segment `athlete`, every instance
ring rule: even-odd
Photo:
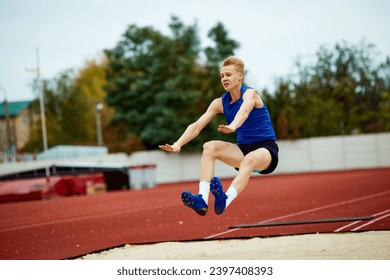
[[[201,159],[200,171],[199,194],[193,194],[188,191],[182,192],[181,197],[183,203],[200,215],[205,216],[208,210],[208,201],[210,190],[215,198],[214,207],[214,212],[219,215],[223,214],[232,201],[247,187],[252,171],[264,174],[268,174],[274,171],[278,163],[278,147],[276,143],[276,137],[267,108],[260,96],[255,90],[243,84],[244,74],[244,62],[238,58],[232,56],[224,59],[220,73],[221,82],[226,92],[222,96],[212,101],[204,114],[196,121],[188,126],[179,139],[173,144],[159,145],[160,149],[170,152],[180,152],[180,148],[196,137],[205,126],[218,114],[224,113],[227,124],[218,125],[218,131],[222,133],[237,133],[237,144],[216,140],[204,143]],[[214,176],[214,168],[216,159],[235,168],[238,172],[225,193],[220,180]]]

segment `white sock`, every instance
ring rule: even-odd
[[[210,190],[210,183],[206,181],[200,181],[199,184],[199,194],[203,195],[202,196],[202,197],[208,206],[208,201]]]
[[[226,192],[227,193],[225,193],[228,197],[226,201],[226,209],[230,204],[238,195],[237,191],[234,187],[230,186]]]

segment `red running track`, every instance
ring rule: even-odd
[[[151,190],[115,192],[90,196],[74,197],[43,201],[20,202],[0,205],[0,259],[66,259],[126,244],[136,244],[172,241],[183,241],[228,238],[245,238],[257,236],[274,236],[323,232],[335,232],[381,230],[390,230],[390,168],[286,175],[261,176],[252,178],[247,189],[239,196],[223,215],[217,216],[211,207],[204,218],[181,204],[180,195],[183,189],[197,192],[197,182],[163,185]],[[307,220],[309,219],[373,216],[371,220],[366,221],[329,223],[230,229],[230,226],[248,223]],[[225,187],[229,184],[230,180],[221,180]],[[213,204],[212,195],[209,203]]]

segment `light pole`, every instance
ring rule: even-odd
[[[97,138],[97,142],[99,146],[102,146],[103,144],[102,125],[101,122],[101,112],[104,107],[104,106],[102,103],[98,102],[95,107],[96,115],[96,124]]]
[[[37,79],[37,86],[39,95],[40,103],[41,123],[42,129],[43,145],[45,156],[45,162],[47,158],[48,143],[47,138],[46,122],[45,115],[44,99],[43,90],[40,78],[40,70],[39,51],[37,46],[36,51],[37,66],[35,69],[31,69],[31,71],[36,73]],[[50,170],[46,162],[45,165],[46,177],[49,178],[50,176]]]

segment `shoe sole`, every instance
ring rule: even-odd
[[[214,210],[217,215],[219,215],[223,214],[226,208],[226,206],[222,208],[219,207],[219,203],[217,203],[218,199],[224,194],[222,187],[222,185],[218,177],[213,177],[210,182],[210,190],[213,195],[215,198]]]
[[[188,194],[184,192],[183,194],[182,192],[181,198],[184,205],[192,209],[198,214],[202,216],[204,216],[207,214],[208,208],[193,208],[195,207],[193,198]]]

